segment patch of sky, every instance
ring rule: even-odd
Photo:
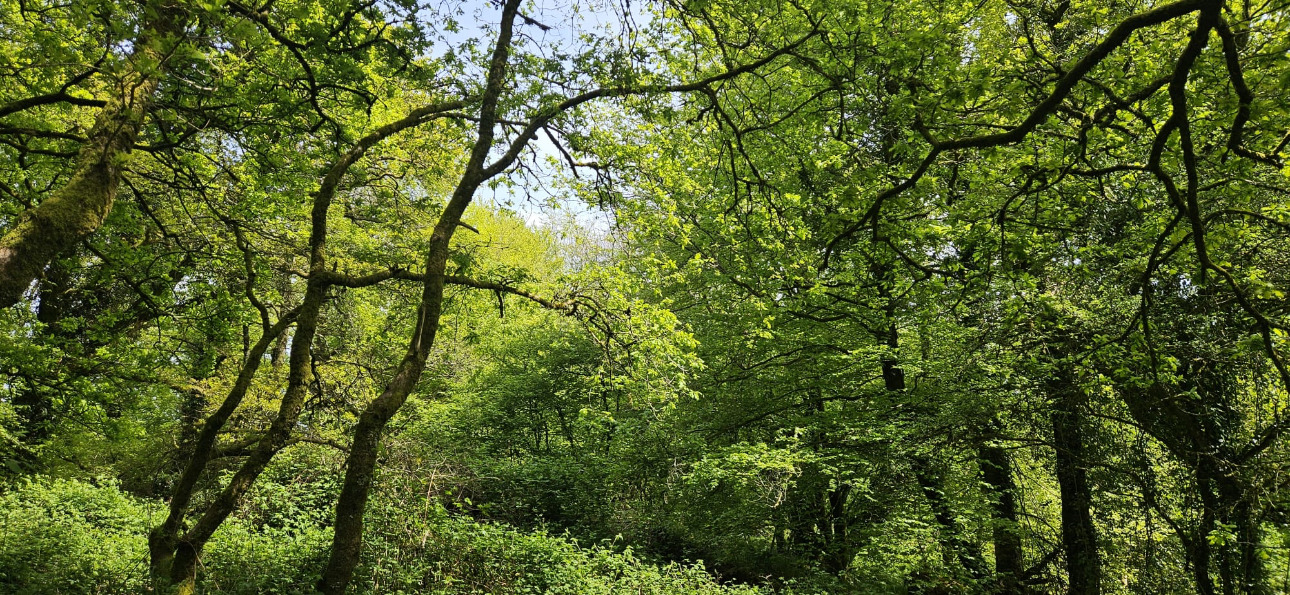
[[[533,74],[524,83],[534,83],[568,92],[593,88],[597,83],[579,70],[577,62],[603,58],[635,47],[638,34],[655,20],[646,3],[610,0],[536,0],[525,3],[516,24],[516,52],[550,63],[551,71]],[[586,202],[577,193],[578,178],[572,174],[561,135],[543,132],[530,141],[521,161],[511,172],[480,191],[475,199],[484,204],[516,211],[529,226],[556,229],[571,223],[598,234],[606,234],[614,227],[612,214]],[[423,5],[418,15],[433,43],[426,57],[442,61],[466,80],[483,81],[500,13],[500,3],[449,0]],[[499,140],[514,131],[499,127]],[[522,120],[525,114],[516,112],[512,116]],[[500,155],[505,145],[499,143],[496,153]],[[606,111],[599,115],[614,117]]]

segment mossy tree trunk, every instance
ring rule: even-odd
[[[98,114],[94,125],[78,153],[69,180],[40,203],[24,212],[13,227],[0,238],[0,308],[15,305],[54,259],[97,230],[103,223],[112,209],[121,179],[122,170],[135,143],[157,90],[165,63],[183,27],[183,11],[169,1],[154,1],[147,3],[145,28],[133,43],[133,51],[116,78],[112,95]]]

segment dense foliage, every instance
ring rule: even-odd
[[[1129,593],[1268,594],[1290,590],[1290,443],[1290,6],[1287,2],[1051,0],[743,0],[423,2],[415,0],[91,0],[0,0],[0,521],[0,591],[26,593]]]

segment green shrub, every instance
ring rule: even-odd
[[[21,594],[140,593],[148,590],[147,531],[165,514],[161,503],[136,498],[121,492],[115,482],[103,481],[96,485],[73,480],[36,478],[22,481],[0,496],[0,592]],[[200,571],[200,591],[214,593],[307,593],[316,580],[331,540],[331,530],[319,527],[283,529],[256,527],[231,517],[208,544]]]
[[[757,589],[722,587],[699,565],[670,564],[657,566],[638,559],[628,550],[620,553],[605,547],[583,547],[573,540],[552,536],[541,531],[523,532],[501,525],[479,522],[450,514],[435,504],[418,515],[408,515],[397,509],[377,507],[371,522],[364,564],[359,571],[373,591],[448,594],[546,594],[561,595],[623,593],[668,595],[677,594],[755,593]]]
[[[102,482],[98,486],[78,481],[38,478],[22,480],[0,497],[0,591],[11,593],[139,593],[147,586],[146,537],[148,525],[160,511],[160,504],[143,502],[121,493],[112,482]]]
[[[331,528],[310,528],[294,530],[252,527],[240,522],[226,522],[208,545],[202,559],[200,586],[202,592],[240,594],[275,594],[310,593],[320,577],[332,539]]]
[[[630,550],[618,552],[606,547],[581,547],[576,541],[451,515],[439,505],[422,502],[416,511],[378,498],[371,509],[364,559],[353,584],[359,593],[512,594],[590,595],[616,593],[667,595],[750,594],[759,590],[721,586],[699,565],[654,565],[636,558]],[[0,496],[0,592],[20,594],[140,593],[147,590],[147,532],[164,512],[162,504],[125,495],[114,482],[87,483],[74,480],[35,478],[16,483]],[[242,517],[231,517],[209,543],[201,563],[198,588],[202,593],[271,594],[308,593],[318,578],[330,545],[331,528],[317,526],[313,506],[297,511],[301,519],[284,519],[281,514],[266,516],[257,511],[252,497],[250,518],[271,521],[255,524]],[[271,481],[260,497],[281,493]],[[291,492],[309,491],[306,486],[295,485]]]

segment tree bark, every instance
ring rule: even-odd
[[[1068,579],[1068,592],[1072,595],[1100,595],[1101,570],[1096,531],[1091,514],[1091,491],[1087,481],[1082,421],[1079,411],[1080,391],[1069,379],[1062,379],[1057,389],[1059,393],[1056,409],[1051,418],[1054,436],[1056,474],[1061,498],[1062,541],[1067,563]]]
[[[1007,595],[1022,593],[1021,579],[1024,573],[1023,549],[1018,529],[1017,507],[1015,495],[1016,487],[1012,475],[1011,459],[1002,447],[986,443],[980,447],[978,456],[983,482],[989,486],[994,517],[992,530],[993,534],[995,567],[999,592]]]
[[[823,563],[825,569],[836,575],[842,574],[850,565],[855,554],[856,549],[851,542],[850,529],[850,518],[846,510],[846,505],[851,489],[851,484],[840,482],[837,486],[827,492],[827,527],[822,528],[825,534],[825,549]]]
[[[1239,592],[1248,595],[1264,595],[1270,592],[1266,584],[1266,574],[1262,558],[1258,555],[1261,542],[1260,527],[1251,503],[1241,494],[1232,511],[1232,522],[1236,526],[1237,538],[1240,548],[1240,556],[1239,575],[1240,579]]]
[[[1216,591],[1211,572],[1213,551],[1208,537],[1215,526],[1215,511],[1217,507],[1212,496],[1212,479],[1207,465],[1200,465],[1197,469],[1197,487],[1201,495],[1202,503],[1202,514],[1196,533],[1191,539],[1192,545],[1191,560],[1197,591],[1200,595],[1215,595]]]

